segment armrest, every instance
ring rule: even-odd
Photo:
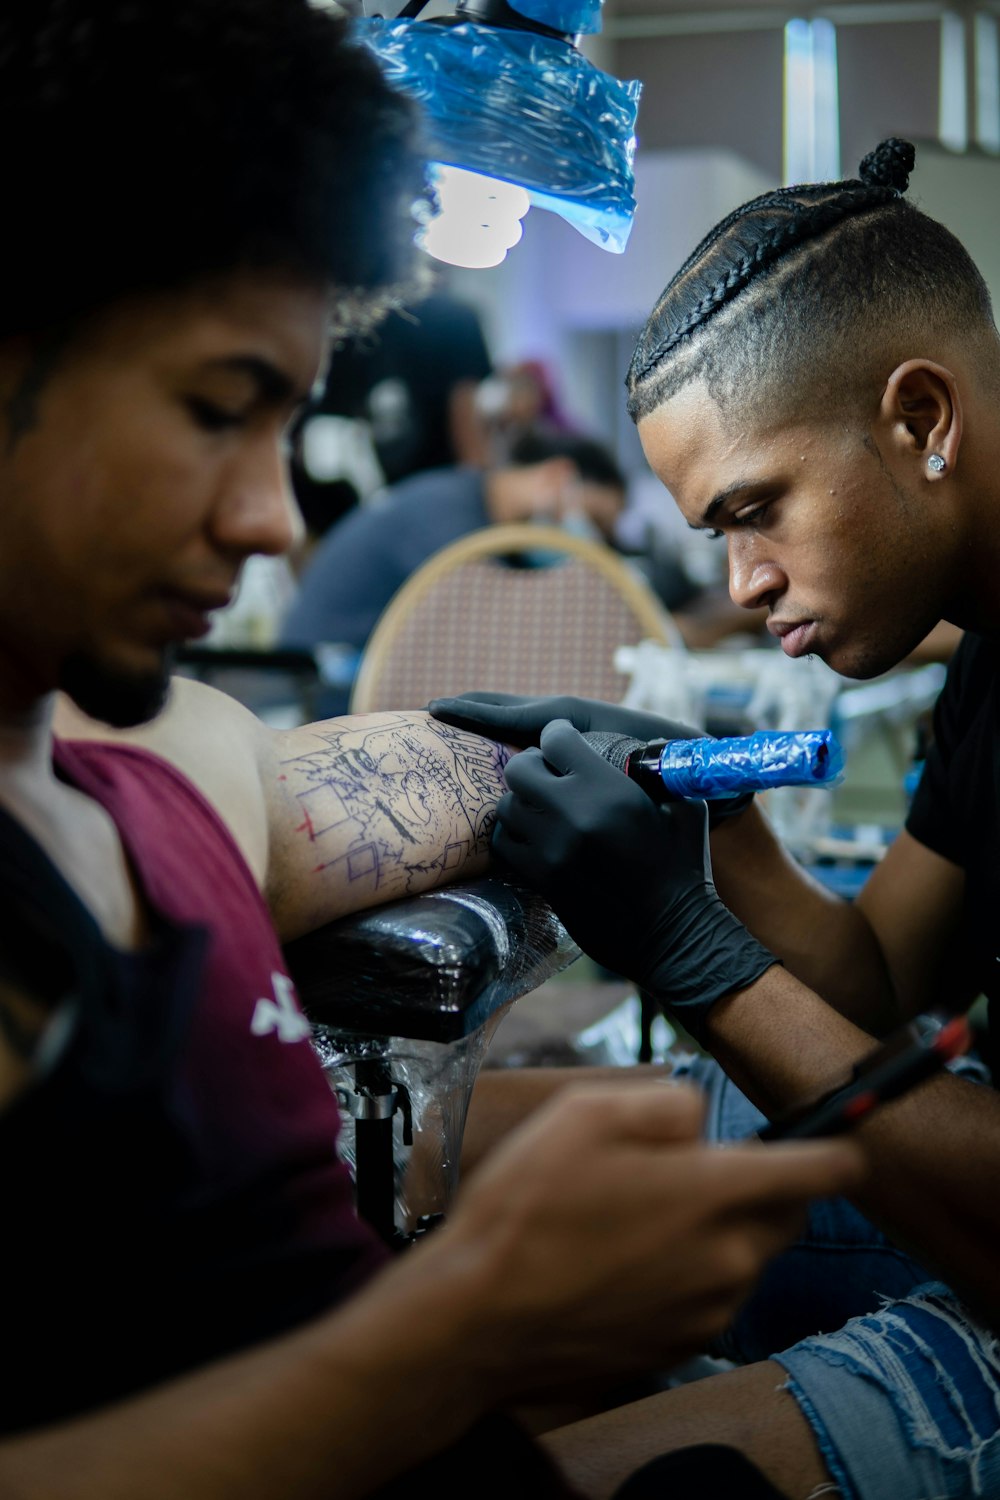
[[[494,1013],[572,963],[580,952],[551,908],[532,890],[491,877],[407,898],[339,920],[286,945],[285,956],[307,1015],[316,1024],[369,1036],[397,1036],[447,1042],[472,1034]]]

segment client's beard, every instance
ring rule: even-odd
[[[109,668],[87,656],[79,655],[70,658],[64,663],[59,686],[81,710],[91,718],[115,728],[128,728],[150,721],[162,710],[167,698],[173,661],[172,654],[167,652],[158,670],[142,675],[129,675]]]

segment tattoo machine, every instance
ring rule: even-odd
[[[654,801],[687,800],[723,800],[777,787],[799,786],[832,787],[844,778],[844,757],[842,747],[829,729],[796,732],[761,730],[744,737],[659,740],[644,742],[625,735],[591,730],[582,736],[603,757],[640,785]]]
[[[945,1067],[949,1061],[971,1050],[973,1038],[967,1018],[926,1016],[902,1028],[855,1066],[846,1084],[762,1128],[756,1137],[765,1141],[818,1138],[841,1134],[853,1128],[882,1103],[898,1098]]]

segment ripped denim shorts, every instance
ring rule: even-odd
[[[788,1372],[788,1388],[810,1425],[834,1482],[845,1500],[937,1500],[1000,1496],[1000,1343],[971,1317],[945,1285],[931,1281],[915,1289],[908,1297],[850,1321],[842,1330],[808,1339],[772,1358]]]
[[[771,1358],[787,1372],[787,1388],[809,1424],[842,1500],[945,1500],[980,1496],[1000,1500],[1000,1342],[963,1307],[954,1294],[893,1244],[845,1199],[812,1204],[803,1236],[768,1267],[748,1302],[714,1352],[735,1364]],[[759,1128],[764,1118],[709,1058],[686,1058],[674,1071],[703,1087],[708,1103],[707,1131],[711,1139],[733,1141]],[[953,1070],[979,1083],[987,1081],[986,1070],[972,1057],[952,1065]]]

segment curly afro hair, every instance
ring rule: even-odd
[[[413,236],[430,197],[419,122],[412,103],[388,87],[371,52],[351,36],[346,22],[304,0],[100,0],[6,0],[0,11],[0,137],[5,141],[7,216],[0,335],[40,331],[132,293],[164,289],[236,267],[285,270],[338,287],[361,322],[364,308],[413,294],[420,258]]]

